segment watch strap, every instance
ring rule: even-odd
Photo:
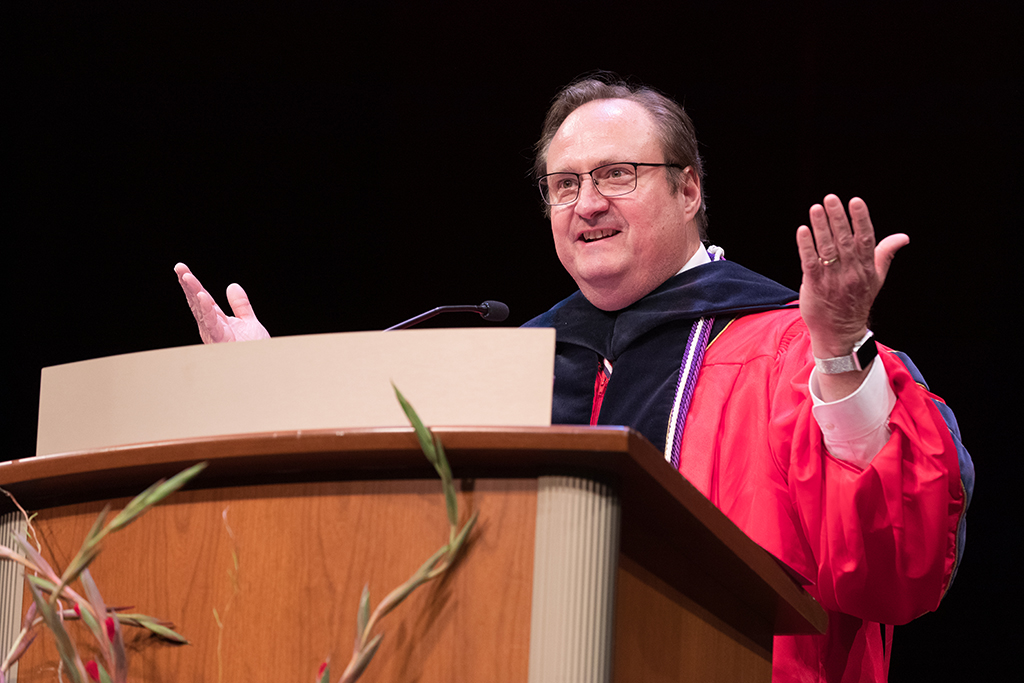
[[[877,345],[873,343],[867,343],[874,334],[869,329],[864,336],[855,344],[851,353],[845,356],[823,359],[815,357],[814,360],[817,371],[823,374],[837,374],[854,371],[859,371],[869,366],[871,362],[877,355]]]

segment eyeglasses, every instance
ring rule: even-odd
[[[678,164],[662,163],[619,162],[600,166],[589,172],[581,173],[562,172],[547,174],[539,178],[538,185],[543,201],[550,206],[569,205],[578,199],[583,176],[590,176],[598,192],[604,197],[617,197],[633,192],[637,186],[638,167],[668,167],[683,169]]]

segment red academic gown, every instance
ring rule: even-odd
[[[879,362],[883,362],[897,401],[888,421],[892,437],[865,470],[832,457],[824,447],[820,429],[812,414],[807,380],[813,366],[808,333],[796,309],[743,316],[734,321],[708,346],[683,436],[680,472],[755,541],[806,579],[807,589],[828,611],[829,629],[824,636],[776,636],[774,645],[773,682],[826,681],[830,683],[886,680],[887,660],[880,624],[903,624],[937,607],[950,582],[957,561],[958,529],[966,506],[956,445],[932,395],[916,382],[898,355],[880,346]]]
[[[902,624],[937,607],[954,574],[965,530],[964,514],[973,484],[973,465],[963,448],[952,412],[928,391],[909,358],[881,347],[877,362],[883,362],[897,400],[889,419],[891,438],[864,471],[833,457],[825,449],[807,385],[813,363],[808,333],[796,308],[786,308],[797,294],[732,262],[717,261],[680,273],[628,308],[613,312],[597,310],[578,292],[526,325],[553,327],[557,332],[553,424],[588,424],[596,410],[597,424],[629,424],[659,448],[663,448],[683,352],[693,319],[715,316],[717,329],[732,319],[708,346],[684,428],[679,471],[754,540],[804,578],[804,585],[829,613],[829,630],[824,636],[779,636],[774,642],[774,680],[838,683],[886,680],[887,656],[879,624]],[[597,381],[604,358],[614,365],[608,383]],[[595,387],[605,388],[600,401],[595,403]]]

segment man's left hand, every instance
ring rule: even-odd
[[[185,294],[190,308],[197,323],[202,341],[207,344],[214,343],[266,339],[271,336],[256,317],[244,289],[235,282],[227,287],[227,300],[234,316],[227,316],[221,308],[184,263],[177,263],[175,269],[179,282]]]
[[[812,205],[809,213],[811,227],[804,225],[797,229],[797,242],[803,273],[800,295],[800,312],[810,333],[813,353],[817,358],[828,358],[850,355],[854,345],[866,332],[871,307],[883,283],[895,253],[910,241],[906,234],[891,234],[876,245],[874,232],[866,203],[858,197],[849,201],[849,219],[837,195],[827,195],[821,204]]]

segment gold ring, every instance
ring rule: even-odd
[[[821,259],[819,256],[819,262],[824,266],[828,266],[840,260],[838,256],[834,258],[827,260]]]

